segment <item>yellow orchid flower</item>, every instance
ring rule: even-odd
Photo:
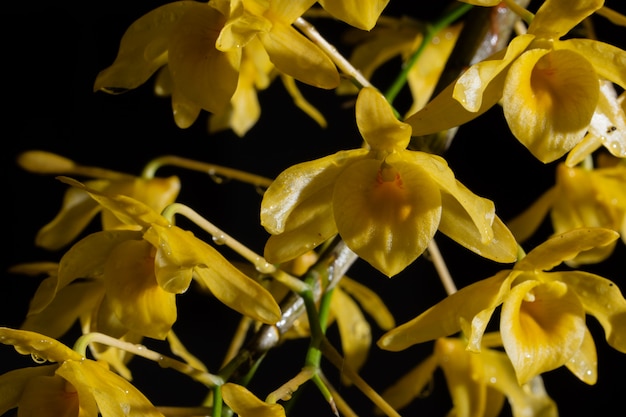
[[[89,235],[71,247],[61,260],[58,273],[53,282],[46,285],[36,297],[45,308],[57,297],[63,298],[75,291],[85,291],[87,283],[93,302],[90,323],[101,332],[119,337],[130,331],[136,334],[162,339],[166,337],[176,319],[175,294],[186,291],[193,277],[221,301],[238,312],[265,323],[275,323],[280,317],[280,310],[273,298],[263,287],[233,266],[211,246],[198,239],[191,233],[171,224],[162,216],[138,201],[126,196],[114,195],[109,196],[66,177],[64,181],[85,191],[96,201],[126,223],[141,225],[142,231],[120,230],[106,230]],[[86,280],[82,290],[76,286],[76,279]]]
[[[74,161],[52,153],[43,151],[27,151],[18,156],[18,164],[23,168],[31,172],[46,174],[77,174],[97,178],[86,182],[87,187],[107,193],[128,195],[138,200],[159,212],[168,205],[174,202],[180,190],[180,180],[175,175],[167,178],[141,178],[126,174],[95,167],[78,166]],[[52,221],[44,226],[37,234],[35,242],[38,246],[51,250],[57,250],[67,245],[79,235],[98,213],[101,213],[102,229],[107,230],[124,228],[138,230],[140,226],[120,222],[109,210],[103,210],[101,206],[90,197],[84,190],[72,187],[65,194],[60,212],[56,216]]]
[[[546,272],[582,252],[592,248],[609,244],[618,238],[618,234],[610,230],[597,228],[593,229],[577,229],[551,238],[537,247],[517,263],[512,270],[504,270],[493,276],[470,285],[451,295],[412,320],[397,327],[383,336],[377,344],[385,350],[400,351],[414,344],[447,336],[462,330],[467,337],[467,350],[481,351],[481,340],[491,317],[497,307],[501,305],[500,328],[504,349],[511,360],[519,383],[523,384],[540,374],[564,365],[581,380],[593,385],[597,378],[597,363],[595,345],[585,323],[585,314],[593,315],[604,328],[609,345],[626,354],[626,301],[614,283],[597,275],[581,271],[562,271]]]
[[[41,417],[76,416],[95,417],[139,416],[164,417],[142,393],[125,379],[109,370],[106,364],[88,359],[57,341],[39,333],[0,327],[0,342],[7,345],[13,345],[19,353],[32,355],[40,360],[54,362],[50,365],[13,370],[0,376],[0,415],[11,409],[18,408],[18,415],[26,417],[34,416]]]
[[[510,361],[506,354],[496,349],[501,343],[484,343],[488,340],[499,339],[499,335],[491,333],[484,335],[483,345],[480,352],[471,352],[466,349],[466,342],[458,338],[440,338],[435,341],[433,354],[429,356],[415,368],[411,370],[383,393],[383,397],[397,410],[406,406],[424,390],[437,368],[442,370],[452,398],[453,408],[448,415],[459,417],[497,417],[503,408],[505,396],[508,400],[514,417],[533,416],[554,417],[558,415],[556,405],[546,392],[540,376],[523,385],[519,384]]]
[[[352,250],[384,274],[392,276],[400,272],[424,251],[437,229],[471,250],[487,258],[501,262],[513,262],[516,258],[516,243],[512,235],[495,214],[493,203],[472,193],[456,180],[444,160],[436,155],[406,150],[412,132],[410,126],[397,120],[383,95],[371,88],[364,88],[357,97],[356,110],[357,125],[369,148],[344,151],[312,161],[292,166],[280,174],[265,193],[261,207],[261,223],[272,235],[267,242],[264,255],[269,262],[280,263],[296,258],[338,233]]]
[[[361,72],[366,79],[371,79],[375,71],[393,58],[400,57],[406,61],[423,40],[424,24],[406,17],[398,18],[386,17],[370,32],[365,33],[361,32],[355,33],[347,40],[356,44],[349,61]],[[414,101],[407,113],[409,115],[424,107],[430,98],[463,25],[458,24],[444,29],[433,38],[425,48],[416,62],[411,67],[408,73],[407,80]],[[352,94],[357,92],[356,88],[352,82],[344,81],[337,90],[339,94]]]
[[[546,0],[536,13],[526,33],[515,37],[506,49],[486,60],[473,65],[429,104],[406,120],[413,128],[413,135],[431,134],[464,124],[480,115],[497,103],[501,102],[507,122],[514,136],[537,158],[545,163],[553,161],[564,155],[583,139],[598,104],[600,89],[600,80],[607,80],[626,88],[626,52],[616,47],[590,39],[574,39],[561,40],[572,28],[603,6],[604,0],[588,0],[572,3],[566,0]]]
[[[622,162],[611,166],[588,169],[581,167],[569,167],[564,164],[558,164],[556,172],[556,184],[548,190],[523,212],[507,223],[519,242],[523,242],[536,231],[545,217],[549,212],[554,232],[559,234],[575,228],[588,227],[601,227],[613,230],[621,234],[622,241],[626,244],[626,163]],[[616,241],[608,245],[591,249],[567,261],[571,266],[601,262],[613,253]]]
[[[156,8],[133,23],[122,38],[118,55],[112,65],[99,73],[93,89],[116,93],[135,88],[144,83],[161,67],[167,66],[157,80],[158,95],[171,95],[174,118],[179,128],[191,127],[202,109],[215,114],[229,112],[230,105],[237,105],[242,114],[233,126],[241,133],[254,118],[254,109],[244,105],[250,94],[250,81],[263,85],[269,71],[268,63],[259,58],[256,39],[260,42],[272,65],[280,72],[317,87],[329,89],[338,86],[339,73],[328,56],[290,25],[309,8],[315,1],[212,0],[207,3],[192,1],[177,1]],[[239,97],[232,97],[238,92]]]

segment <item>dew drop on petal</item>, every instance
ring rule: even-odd
[[[217,245],[221,245],[225,244],[226,240],[226,237],[222,234],[218,235],[216,235],[212,237],[213,242]]]

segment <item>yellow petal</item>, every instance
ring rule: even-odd
[[[135,88],[142,84],[160,67],[166,64],[169,37],[183,14],[199,5],[194,1],[178,1],[156,8],[133,23],[127,30],[122,38],[118,55],[112,65],[98,74],[94,86],[94,91],[101,90],[113,93]]]
[[[481,374],[481,367],[475,365],[480,364],[479,354],[466,351],[462,340],[451,338],[440,338],[435,343],[435,354],[438,358],[438,362],[445,375],[447,385],[451,396],[455,415],[472,417],[477,416],[484,416],[487,397],[487,386]]]
[[[427,385],[433,378],[433,374],[438,366],[438,358],[434,355],[430,355],[416,367],[409,371],[383,392],[382,396],[394,409],[399,410],[407,406],[413,400],[419,396]]]
[[[573,3],[567,0],[547,0],[541,5],[527,31],[538,36],[553,39],[557,39],[565,35],[579,23],[589,16],[604,5],[604,0],[589,0]]]
[[[577,294],[586,312],[594,316],[603,327],[608,343],[614,348],[621,352],[626,354],[626,302],[618,286],[609,280],[596,275],[581,271],[570,271],[566,272],[555,272],[543,275],[547,278],[564,282]]]
[[[215,48],[216,40],[224,22],[224,17],[215,9],[205,4],[194,2],[195,7],[180,18],[178,24],[172,34],[169,46],[169,67],[174,85],[185,98],[211,113],[218,113],[228,105],[237,85],[239,64],[241,53],[240,49],[224,52]]]
[[[217,48],[222,51],[226,51],[244,47],[255,37],[258,32],[268,32],[271,28],[272,24],[268,19],[263,16],[269,7],[268,2],[263,2],[255,1],[251,2],[241,1],[232,1],[230,4],[228,18],[220,32],[215,44]]]
[[[552,207],[558,195],[556,187],[552,187],[543,194],[529,207],[510,221],[506,222],[508,227],[519,242],[523,242],[529,238],[539,227]]]
[[[368,159],[350,165],[340,175],[335,186],[333,198],[333,211],[338,232],[351,250],[388,276],[396,275],[423,253],[438,228],[441,213],[440,192],[437,186],[419,166],[402,161],[397,161],[391,166],[387,166],[379,161]]]
[[[332,198],[333,186],[328,186],[317,194],[298,205],[298,209],[293,211],[286,222],[285,229],[282,233],[270,236],[266,243],[264,250],[264,256],[270,263],[283,263],[294,259],[314,249],[337,234],[337,228],[334,221],[331,202]]]
[[[367,359],[372,339],[371,328],[355,301],[339,288],[335,288],[331,301],[331,309],[337,323],[345,362],[352,370],[359,371]],[[350,380],[346,378],[343,383],[346,383]]]
[[[313,6],[316,0],[271,0],[269,7],[270,12],[276,19],[288,24],[293,23],[296,19],[300,17]]]
[[[523,52],[528,46],[534,38],[532,35],[521,35],[512,40],[506,50],[503,59],[498,59],[503,53],[497,53],[493,56],[470,67],[458,78],[454,85],[453,97],[469,111],[481,113],[484,107],[482,102],[485,94],[487,93],[491,84],[498,84],[497,79],[505,75],[509,67]]]
[[[61,210],[54,219],[38,231],[35,240],[36,245],[49,250],[58,250],[68,244],[78,236],[87,226],[91,221],[103,208],[95,201],[83,190],[72,188],[67,190],[64,196]]]
[[[70,248],[61,259],[59,264],[58,277],[55,291],[59,290],[75,280],[81,278],[100,278],[102,273],[102,269],[111,251],[119,244],[125,241],[141,239],[141,233],[136,231],[120,230],[115,231],[106,231],[96,232],[89,235],[82,239]]]
[[[278,404],[269,404],[259,399],[251,392],[244,387],[240,385],[232,383],[226,383],[221,388],[223,400],[239,417],[283,417],[286,415],[283,407]]]
[[[104,192],[99,191],[68,177],[58,177],[58,179],[65,183],[85,191],[103,207],[109,210],[125,224],[138,225],[145,227],[149,227],[151,223],[167,224],[167,221],[162,216],[149,206],[133,198],[124,195],[116,194],[109,195]]]
[[[598,77],[588,60],[577,53],[567,50],[552,51],[540,49],[534,49],[522,54],[512,65],[508,73],[502,99],[504,114],[513,135],[540,160],[545,163],[554,161],[569,151],[584,137],[598,102],[599,90]]]
[[[31,379],[24,388],[19,406],[18,412],[20,416],[61,417],[73,417],[79,415],[79,401],[78,394],[72,385],[62,378],[58,376],[39,376]],[[97,412],[95,409],[90,411]],[[80,408],[85,407],[82,404]]]
[[[486,349],[480,352],[482,369],[482,377],[493,389],[503,393],[511,406],[513,417],[526,416],[558,417],[558,411],[555,403],[547,394],[540,376],[535,377],[526,384],[520,385],[515,374],[513,367],[509,358],[505,353],[490,349]]]
[[[566,284],[559,282],[542,283],[535,280],[528,280],[513,287],[503,303],[501,313],[500,330],[504,348],[511,360],[520,384],[524,384],[537,375],[562,366],[579,350],[583,342],[586,327],[583,307],[577,296]]]
[[[384,334],[377,343],[381,349],[393,351],[399,351],[415,344],[451,335],[461,330],[463,321],[467,323],[471,322],[476,315],[483,311],[492,311],[501,303],[503,298],[508,291],[512,280],[516,275],[509,276],[509,271],[502,271],[495,276],[479,281],[464,288],[451,295],[413,319]],[[486,328],[488,317],[483,320],[484,326],[482,332]]]
[[[586,329],[584,338],[580,349],[574,353],[570,359],[565,363],[566,367],[582,381],[590,385],[596,384],[597,378],[597,354],[595,344],[592,336],[588,329]]]
[[[368,287],[348,277],[344,277],[341,282],[341,289],[347,292],[358,301],[364,311],[368,313],[375,321],[380,328],[384,330],[389,330],[395,326],[395,319],[379,295]]]
[[[281,75],[281,79],[285,88],[293,100],[295,105],[299,108],[315,121],[320,127],[325,128],[327,123],[322,113],[306,100],[298,88],[294,78],[283,74]]]
[[[262,42],[272,62],[278,70],[296,79],[312,86],[331,90],[339,85],[339,74],[334,64],[326,54],[313,43],[302,35],[296,29],[281,22],[274,22],[270,32],[259,35]]]
[[[104,287],[100,281],[87,281],[85,282],[76,282],[61,289],[57,292],[51,294],[54,298],[43,308],[35,312],[30,311],[21,326],[22,329],[45,334],[51,337],[57,338],[63,336],[77,321],[82,316],[92,310],[94,305],[97,305],[104,293]],[[36,294],[40,293],[39,287]]]
[[[92,360],[83,360],[81,361],[66,361],[57,369],[57,374],[68,380],[77,389],[81,403],[86,396],[95,399],[102,417],[115,417],[121,415],[131,417],[164,417],[141,392],[122,377],[110,371],[102,365]]]
[[[17,407],[19,403],[24,389],[32,378],[44,376],[52,376],[58,365],[54,364],[52,365],[40,366],[24,368],[13,370],[0,375],[0,415],[4,415],[9,410]]]
[[[356,105],[356,120],[359,131],[372,150],[378,152],[383,152],[402,151],[408,146],[411,135],[411,126],[398,120],[389,104],[383,95],[372,87],[366,87],[361,90],[357,98]]]
[[[201,105],[193,101],[182,93],[177,87],[176,85],[172,85],[172,99],[171,97],[172,113],[176,124],[180,129],[185,129],[191,126],[197,119],[202,109]]]
[[[21,330],[17,330],[5,327],[0,327],[0,343],[7,345],[13,345],[17,352],[24,355],[28,354],[33,355],[38,358],[53,362],[62,362],[66,360],[81,360],[82,356],[80,354],[54,339],[35,332]]]
[[[522,35],[513,39],[505,51],[496,53],[489,59],[469,68],[462,76],[463,80],[459,83],[460,79],[449,85],[421,110],[407,118],[405,122],[412,125],[412,136],[421,136],[441,132],[465,124],[487,111],[501,99],[508,67],[528,46],[535,37],[531,35]]]
[[[155,273],[155,268],[153,248],[148,242],[130,240],[120,244],[112,251],[104,269],[104,279],[108,300],[113,312],[126,327],[130,330],[148,337],[159,339],[164,339],[176,320],[177,314],[175,299],[175,295],[165,291],[158,285]]]
[[[193,273],[201,285],[205,286],[222,302],[231,308],[260,322],[273,324],[280,319],[281,315],[280,309],[269,292],[258,283],[243,273],[229,262],[215,249],[203,241],[194,237],[192,233],[175,226],[168,227],[154,225],[144,235],[145,239],[151,243],[157,250],[156,259],[156,276],[160,286],[166,291],[173,292],[183,292],[188,288]]]
[[[316,160],[294,165],[288,168],[280,174],[265,192],[261,205],[261,224],[270,234],[278,234],[284,231],[288,220],[292,212],[298,208],[302,202],[311,199],[319,200],[329,197],[328,192],[323,192],[322,190],[333,185],[340,172],[349,164],[364,157],[368,152],[364,148],[359,150],[343,151]],[[327,204],[331,201],[319,201],[320,204]],[[318,204],[312,204],[316,208]]]
[[[324,9],[334,17],[345,22],[354,27],[365,30],[371,30],[375,25],[379,17],[390,0],[347,0],[339,2],[332,0],[320,0],[319,3]]]
[[[616,232],[608,229],[598,228],[580,228],[551,237],[543,243],[535,248],[530,252],[515,265],[514,269],[519,270],[549,270],[567,260],[572,259],[581,252],[597,247],[606,245],[616,240],[620,235]]]

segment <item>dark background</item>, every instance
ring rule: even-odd
[[[28,149],[41,149],[59,153],[80,163],[139,174],[143,166],[154,157],[171,154],[224,165],[273,177],[290,165],[361,145],[350,99],[303,86],[305,96],[324,113],[330,125],[324,130],[291,104],[291,99],[279,82],[259,94],[263,119],[242,139],[229,132],[208,136],[206,129],[206,112],[187,130],[179,130],[173,122],[169,100],[153,97],[151,81],[137,90],[116,97],[91,91],[96,74],[113,62],[123,32],[134,20],[165,1],[72,2],[12,2],[6,15],[4,55],[4,92],[5,116],[2,153],[4,228],[3,270],[15,263],[45,260],[57,261],[62,253],[49,253],[33,247],[34,234],[57,213],[66,186],[53,178],[25,173],[14,164],[17,154]],[[508,133],[499,108],[462,128],[446,156],[458,179],[476,193],[495,201],[499,216],[505,220],[520,212],[553,183],[554,164],[544,165],[536,160]],[[230,182],[219,186],[205,175],[164,168],[162,175],[179,174],[183,183],[180,199],[242,242],[261,253],[267,234],[258,223],[259,194],[250,186]],[[588,321],[599,351],[599,381],[594,387],[585,386],[563,367],[544,376],[549,393],[558,403],[562,415],[608,414],[618,406],[625,386],[626,357],[608,346],[598,323],[592,317]],[[422,257],[391,281],[364,263],[356,264],[349,275],[377,289],[400,324],[446,296],[430,263]],[[216,371],[237,317],[204,295],[191,291],[178,297],[179,321],[174,327],[189,349]],[[141,359],[136,359],[135,383],[158,405],[194,405],[204,397],[202,388],[177,374]],[[362,376],[375,388],[381,391],[430,353],[433,345],[427,343],[399,353],[380,352],[375,346]],[[262,397],[296,374],[302,363],[307,342],[293,342],[268,355],[253,386]],[[41,279],[3,273],[0,294],[0,326],[19,327],[25,315],[29,300]],[[459,288],[489,276],[503,267],[482,259],[440,236],[436,237]],[[413,403],[402,415],[445,415],[451,403],[439,372],[428,396]],[[436,16],[446,3],[393,1],[388,10],[395,14],[406,13],[429,18]],[[609,263],[588,268],[625,287],[624,245],[620,243]],[[314,388],[307,386],[299,415],[332,415]],[[7,347],[0,346],[0,373],[33,363]],[[625,31],[598,19],[598,36],[624,48]],[[370,414],[370,402],[353,388],[342,386],[341,391],[361,416]],[[337,33],[343,25],[319,22],[320,30],[342,49]],[[540,235],[527,245],[527,250],[551,231],[545,223]],[[338,371],[326,363],[325,372],[336,382]],[[620,1],[612,0],[607,6],[624,9]],[[71,345],[76,337],[71,333],[64,341]],[[383,333],[373,325],[375,340]],[[328,334],[336,339],[336,329],[332,326]],[[395,60],[386,70],[397,71]]]

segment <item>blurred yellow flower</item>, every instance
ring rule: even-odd
[[[396,409],[401,409],[418,397],[432,379],[434,371],[439,367],[443,372],[452,400],[453,408],[448,415],[459,417],[498,417],[504,405],[504,398],[508,399],[514,417],[534,416],[554,417],[558,415],[556,405],[546,392],[540,376],[523,385],[519,384],[510,361],[506,354],[493,348],[501,346],[498,333],[484,334],[481,352],[471,352],[466,349],[466,342],[458,338],[440,338],[435,341],[434,352],[416,367],[407,373],[383,393],[383,397]]]
[[[55,340],[34,332],[4,328],[0,328],[0,342],[7,345],[13,345],[19,353],[31,355],[38,360],[53,362],[53,364],[10,371],[0,376],[0,415],[11,409],[18,408],[18,415],[26,417],[66,417],[74,416],[97,417],[117,417],[121,415],[135,417],[164,417],[145,396],[125,379],[109,370],[106,364],[88,359]]]
[[[626,161],[622,160],[613,166],[588,169],[581,167],[569,167],[564,164],[558,164],[556,172],[556,184],[548,190],[523,212],[507,223],[518,241],[523,242],[535,232],[549,212],[554,232],[559,234],[575,228],[590,227],[601,227],[613,230],[621,234],[622,241],[626,244]],[[613,252],[616,241],[605,246],[594,248],[584,252],[571,259],[565,260],[571,265],[598,263],[609,257]]]
[[[422,254],[438,229],[459,243],[482,256],[500,262],[512,262],[516,260],[517,246],[512,235],[495,214],[493,203],[472,193],[458,181],[443,159],[431,154],[406,150],[412,132],[410,126],[397,120],[390,106],[382,95],[372,88],[364,88],[359,94],[356,105],[357,125],[368,147],[340,152],[316,160],[295,165],[282,172],[264,194],[261,209],[261,223],[272,235],[265,246],[265,256],[270,262],[281,263],[296,258],[338,233],[353,251],[383,273],[389,276],[397,274]]]
[[[52,153],[41,151],[28,151],[21,154],[18,158],[18,164],[23,168],[31,172],[46,174],[64,175],[75,174],[97,178],[86,182],[87,187],[107,193],[127,195],[136,199],[158,212],[175,201],[180,189],[180,180],[175,176],[164,178],[141,178],[126,174],[95,167],[80,166],[68,159]],[[139,225],[127,224],[123,223],[109,211],[105,209],[89,196],[85,190],[73,187],[68,189],[64,197],[61,209],[55,218],[41,229],[37,234],[35,242],[38,246],[51,250],[57,250],[67,245],[79,235],[98,213],[101,213],[102,228],[106,230],[121,229],[140,229]]]
[[[346,38],[347,43],[356,44],[349,61],[358,69],[366,79],[370,79],[379,68],[393,59],[400,56],[405,62],[422,42],[424,37],[424,24],[406,17],[396,18],[387,16],[378,23],[376,27],[369,32],[358,31],[350,32]],[[431,96],[460,32],[462,25],[458,24],[442,30],[428,43],[418,59],[411,67],[407,76],[407,82],[414,101],[406,114],[411,115],[426,105]],[[339,94],[352,94],[358,92],[353,83],[344,80],[338,89]]]
[[[603,6],[604,0],[586,0],[573,3],[566,0],[547,0],[540,7],[525,34],[515,37],[504,51],[499,52],[488,59],[471,66],[452,84],[422,110],[409,117],[406,121],[413,126],[415,136],[435,133],[464,123],[480,115],[500,101],[508,124],[514,136],[537,158],[543,162],[551,162],[564,155],[583,139],[598,104],[600,89],[600,80],[608,80],[626,89],[626,52],[614,46],[590,39],[574,39],[560,40],[575,26]]]
[[[537,247],[518,262],[512,270],[504,270],[493,276],[470,285],[451,295],[412,320],[395,328],[383,336],[378,343],[384,350],[399,351],[417,343],[448,336],[461,330],[468,337],[467,350],[480,352],[483,335],[495,309],[501,305],[500,328],[504,349],[511,360],[519,383],[524,384],[540,374],[564,365],[581,380],[593,385],[597,378],[597,362],[595,345],[585,323],[585,314],[593,315],[604,328],[609,345],[626,354],[626,301],[614,283],[597,275],[581,271],[560,271],[546,272],[581,252],[613,242],[619,236],[613,230],[599,229],[579,229],[553,237]]]
[[[64,181],[82,190],[125,223],[141,225],[141,230],[107,230],[90,234],[71,247],[61,260],[57,275],[50,278],[37,294],[36,298],[44,309],[57,297],[66,297],[78,290],[85,298],[85,305],[93,308],[91,321],[100,332],[119,337],[130,331],[139,335],[162,339],[166,337],[176,319],[175,294],[185,292],[193,279],[210,290],[215,297],[238,312],[265,323],[275,323],[280,317],[280,310],[273,298],[261,285],[245,275],[231,264],[211,246],[197,238],[191,233],[171,224],[162,216],[138,201],[124,195],[107,195],[66,177]],[[68,287],[77,280],[84,285]]]
[[[192,1],[178,1],[161,6],[146,14],[131,25],[122,38],[118,55],[112,65],[99,73],[93,89],[116,93],[135,88],[144,83],[160,68],[167,65],[157,81],[157,90],[162,96],[171,94],[174,118],[179,127],[186,128],[194,122],[202,109],[217,114],[227,112],[231,103],[241,113],[232,126],[240,132],[255,118],[255,108],[243,105],[239,97],[232,103],[233,96],[239,88],[239,93],[249,97],[251,84],[263,86],[270,70],[269,64],[255,51],[244,52],[248,47],[257,48],[259,40],[272,65],[279,71],[312,86],[329,89],[339,84],[339,74],[334,64],[320,49],[290,25],[315,3],[309,0],[290,1],[284,0],[270,2],[258,0],[212,0],[207,3]]]

